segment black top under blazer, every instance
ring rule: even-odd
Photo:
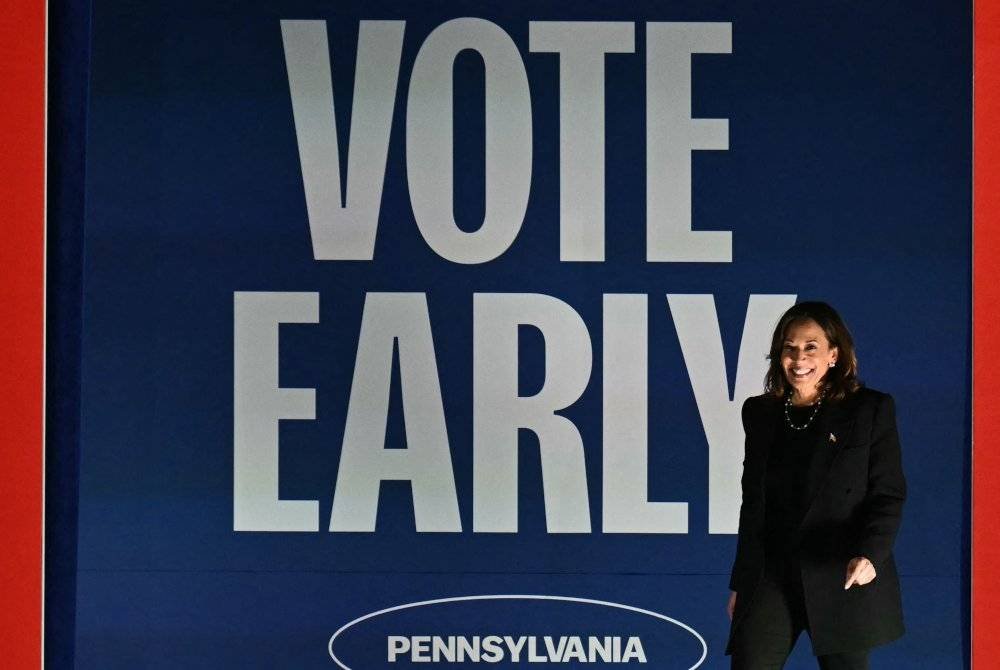
[[[806,498],[809,502],[800,527],[800,562],[803,591],[814,655],[864,650],[894,640],[904,633],[899,581],[892,550],[900,522],[906,491],[892,395],[863,387],[840,402],[825,401],[816,418],[820,428],[807,471]],[[738,594],[725,654],[732,654],[734,634],[753,600],[756,589],[764,573],[764,498],[768,450],[784,420],[784,400],[768,395],[747,398],[742,408],[745,443],[737,549],[729,587]],[[847,563],[855,556],[867,557],[875,565],[876,577],[866,585],[844,590]]]

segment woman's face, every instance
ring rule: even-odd
[[[788,326],[782,346],[781,362],[787,381],[799,394],[808,397],[812,396],[817,386],[830,368],[830,364],[836,362],[838,354],[837,347],[830,347],[829,342],[822,328],[812,318],[794,322]]]

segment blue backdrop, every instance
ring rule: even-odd
[[[544,594],[622,604],[664,615],[694,630],[631,610],[570,601],[483,600],[396,611],[353,626],[335,642],[340,660],[353,668],[386,668],[386,635],[641,635],[651,668],[690,668],[707,649],[701,668],[727,668],[725,600],[736,535],[709,532],[709,446],[667,295],[712,295],[732,394],[750,295],[827,300],[841,312],[856,338],[863,381],[895,396],[909,495],[897,544],[907,635],[872,654],[873,667],[961,668],[967,647],[971,277],[971,6],[952,2],[810,3],[676,2],[582,3],[362,2],[120,2],[94,1],[90,39],[79,351],[63,352],[57,365],[80,361],[76,594],[47,606],[74,610],[76,668],[336,667],[327,645],[336,630],[367,613],[417,601],[487,594]],[[478,17],[499,26],[516,44],[530,85],[531,190],[520,231],[504,253],[482,264],[446,261],[427,244],[414,220],[407,174],[407,89],[417,53],[433,29],[457,17]],[[583,394],[560,413],[578,427],[585,454],[591,533],[548,533],[537,436],[520,429],[517,533],[473,532],[473,295],[482,293],[545,294],[568,304],[588,326],[594,366]],[[382,482],[375,532],[328,532],[366,295],[382,292],[425,293],[462,531],[417,533],[410,483]],[[406,21],[373,259],[314,260],[280,20],[326,19],[341,163],[346,166],[360,19]],[[728,119],[729,150],[691,153],[693,229],[732,231],[732,262],[650,262],[646,255],[646,22],[706,21],[731,23],[732,53],[696,54],[691,60],[691,116]],[[234,528],[234,292],[317,292],[319,323],[280,326],[279,386],[315,389],[315,419],[280,422],[280,498],[318,501],[319,532],[246,532]],[[605,260],[560,262],[560,56],[529,51],[529,20],[634,22],[635,53],[608,54],[605,61]],[[609,533],[602,530],[602,299],[607,293],[648,296],[649,501],[687,501],[687,533]],[[466,49],[454,60],[454,217],[462,231],[476,231],[486,211],[484,64],[477,52]],[[545,383],[546,341],[536,328],[520,328],[517,373],[520,395],[531,396]],[[384,447],[407,447],[404,392],[394,354]],[[813,667],[808,642],[801,639],[788,668]]]

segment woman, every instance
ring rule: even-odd
[[[863,386],[857,379],[857,362],[851,335],[834,309],[822,302],[805,302],[794,305],[781,318],[773,334],[764,395],[748,398],[741,409],[746,439],[737,550],[730,581],[729,615],[732,621],[726,654],[732,654],[732,669],[782,668],[801,630],[808,630],[820,669],[868,669],[868,649],[900,637],[904,632],[898,577],[892,550],[906,493],[892,396]]]

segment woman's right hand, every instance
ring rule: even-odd
[[[737,591],[731,591],[731,593],[727,605],[727,612],[729,616],[730,620],[732,620],[734,613],[736,603],[737,595]]]

